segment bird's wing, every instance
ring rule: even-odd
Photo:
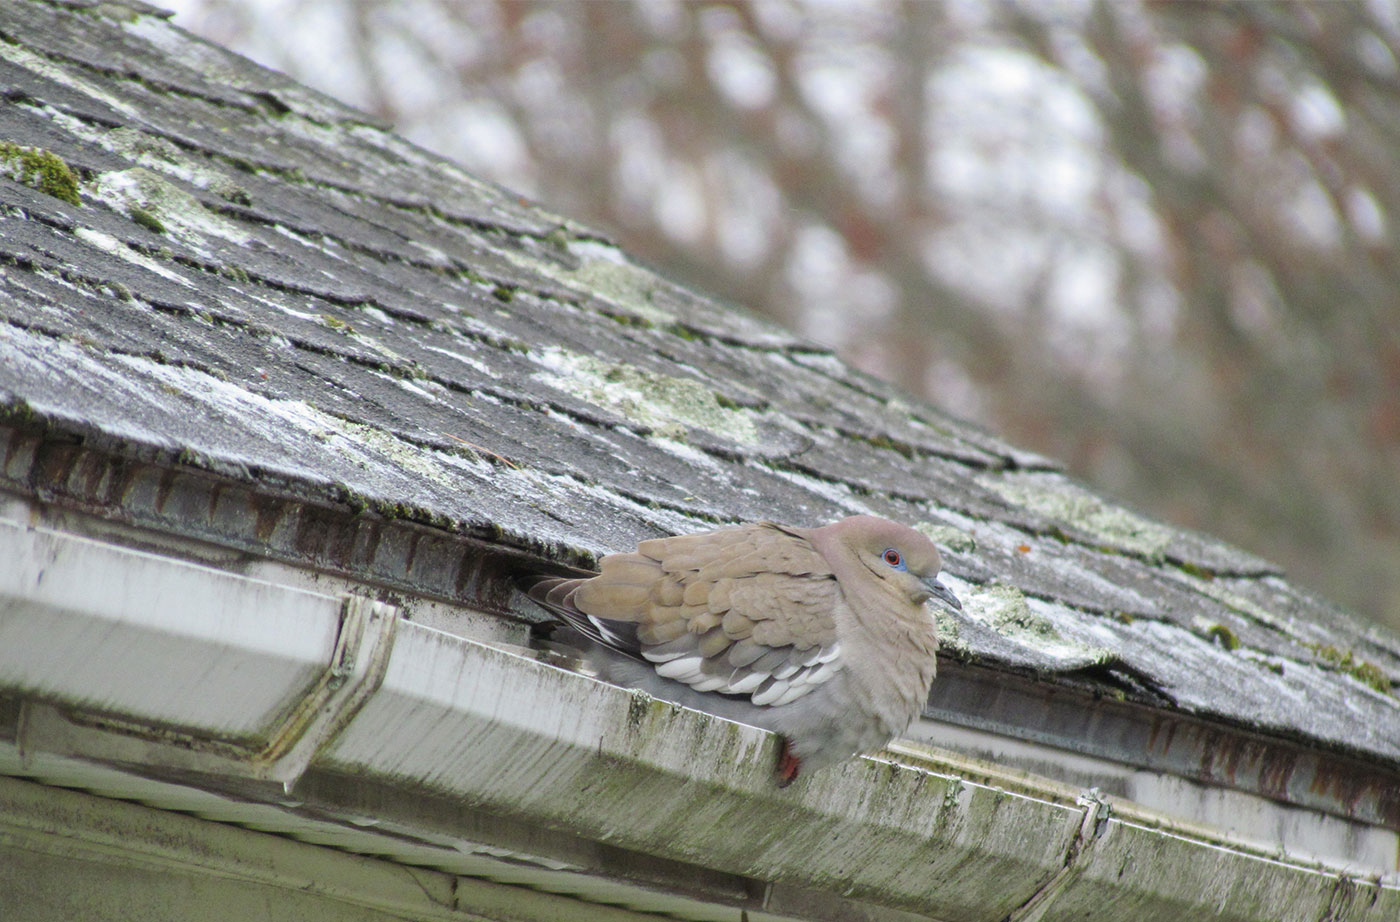
[[[842,667],[833,608],[846,603],[828,564],[803,536],[778,526],[763,523],[718,531],[642,542],[634,553],[605,556],[598,577],[582,580],[549,580],[536,586],[530,594],[593,640],[651,664],[659,675],[686,684],[694,690],[744,696],[757,705],[778,706],[800,698],[837,674]]]

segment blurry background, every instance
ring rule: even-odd
[[[759,311],[838,349],[846,358],[1018,443],[1064,460],[1083,480],[1164,518],[1221,535],[1286,567],[1295,579],[1376,619],[1400,623],[1400,0],[1315,3],[1064,2],[791,2],[513,2],[486,0],[156,0],[177,7],[179,24],[392,121],[406,136],[562,213],[611,232],[625,248],[698,287]]]

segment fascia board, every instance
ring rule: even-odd
[[[425,788],[488,811],[516,816],[538,826],[651,855],[945,918],[1045,919],[1062,917],[1060,907],[1075,907],[1076,917],[1173,921],[1209,909],[1221,919],[1320,918],[1337,899],[1337,875],[1114,817],[1092,798],[1073,806],[867,757],[825,770],[782,791],[769,776],[777,753],[767,733],[657,701],[515,654],[417,625],[402,625],[381,688],[313,765],[343,775],[386,777],[409,789]],[[1368,886],[1369,909],[1355,917],[1382,919],[1400,909],[1400,890]]]

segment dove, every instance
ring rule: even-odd
[[[640,542],[635,552],[604,556],[598,575],[582,578],[548,578],[532,583],[527,594],[583,637],[592,664],[605,680],[698,710],[774,732],[782,738],[776,780],[785,787],[803,770],[815,770],[880,746],[905,730],[920,713],[935,675],[936,622],[925,604],[930,598],[960,609],[958,598],[939,580],[940,554],[928,537],[900,523],[859,514],[813,530],[765,522]]]

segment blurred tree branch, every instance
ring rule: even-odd
[[[563,212],[613,229],[628,249],[726,298],[766,312],[833,345],[865,368],[1066,461],[1083,476],[1168,518],[1223,534],[1281,563],[1328,594],[1400,627],[1400,104],[1400,11],[1396,1],[1310,4],[1105,0],[1074,6],[991,0],[980,6],[916,1],[807,5],[776,0],[691,3],[341,0],[338,50],[311,61],[293,49],[327,43],[327,3],[305,0],[262,13],[242,0],[191,0],[194,27],[394,121],[411,136]]]

